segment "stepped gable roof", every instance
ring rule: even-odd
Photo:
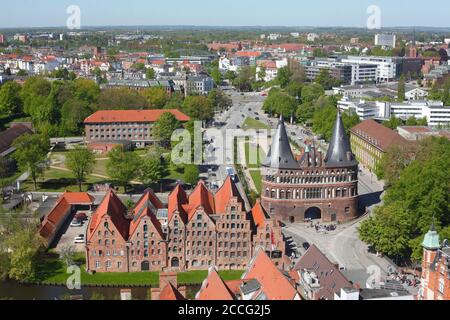
[[[348,280],[330,260],[313,244],[300,259],[294,269],[295,270],[300,271],[305,269],[310,272],[314,272],[318,277],[320,288],[318,293],[320,297],[330,300],[334,300],[334,294],[340,292],[341,288],[351,288],[352,284]]]
[[[252,261],[248,269],[245,273],[242,278],[248,280],[255,279],[260,283],[262,292],[264,293],[268,300],[293,300],[298,293],[297,291],[283,272],[277,268],[272,261],[262,249],[260,249]]]
[[[231,198],[238,198],[238,201],[242,203],[244,202],[242,199],[241,195],[231,177],[229,175],[225,181],[221,188],[219,189],[215,195],[215,214],[225,213],[227,205],[230,203]]]
[[[164,301],[171,300],[186,300],[186,298],[170,283],[168,283],[162,290],[160,293],[159,300],[166,300]]]
[[[337,119],[334,126],[333,133],[332,137],[325,160],[325,165],[328,167],[349,167],[356,166],[357,162],[353,153],[352,152],[350,142],[345,130],[340,111],[338,111]]]
[[[185,217],[186,213],[183,207],[183,205],[187,205],[188,203],[188,197],[185,191],[180,184],[178,184],[175,189],[171,192],[168,198],[168,222],[169,220],[170,222],[174,212],[177,211],[184,217]]]
[[[189,200],[188,204],[183,206],[184,210],[188,213],[188,222],[192,218],[196,211],[200,206],[204,208],[205,212],[209,215],[214,213],[214,196],[210,190],[208,189],[203,181],[200,181],[194,190],[189,196],[188,200]]]
[[[251,211],[253,219],[254,222],[256,227],[262,226],[268,217],[264,209],[261,204],[260,200],[258,199],[255,204]]]
[[[149,217],[155,227],[161,238],[164,238],[164,234],[160,223],[156,216],[157,210],[164,208],[162,203],[156,196],[151,189],[147,189],[144,194],[138,202],[133,210],[133,218],[130,223],[130,227],[129,236],[133,235],[140,223],[143,217]]]
[[[125,216],[127,210],[126,208],[118,197],[113,190],[109,190],[102,202],[93,215],[88,229],[89,234],[88,239],[91,238],[101,221],[104,216],[108,215],[116,228],[124,239],[128,240],[130,222]]]
[[[201,288],[196,297],[196,300],[219,300],[223,301],[234,300],[233,294],[226,284],[221,278],[214,267],[210,268],[208,276],[203,283]]]
[[[284,123],[283,117],[280,117],[279,124],[275,135],[272,140],[272,144],[267,157],[265,161],[263,162],[263,166],[271,168],[284,169],[296,169],[300,166],[296,161],[293,155],[289,140]]]

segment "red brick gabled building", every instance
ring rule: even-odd
[[[167,209],[151,190],[147,190],[130,213],[113,191],[109,191],[92,218],[88,228],[86,252],[88,270],[100,272],[172,271],[205,270],[216,265],[219,270],[242,270],[246,268],[254,252],[261,246],[270,254],[277,253],[274,257],[277,265],[283,260],[284,246],[282,235],[277,221],[271,218],[257,205],[252,214],[246,212],[242,198],[231,178],[228,178],[215,195],[201,181],[189,196],[181,186],[177,186],[169,196]],[[167,210],[167,225],[162,225],[157,217],[158,212]],[[258,236],[263,240],[253,241]]]

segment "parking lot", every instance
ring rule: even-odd
[[[87,227],[89,223],[90,219],[93,213],[89,211],[79,211],[76,213],[84,213],[88,216],[88,220],[84,221],[82,226],[78,227],[70,226],[72,219],[68,221],[62,230],[62,234],[57,244],[56,249],[57,252],[61,252],[63,248],[66,248],[72,246],[75,252],[85,252],[85,244],[75,244],[74,239],[79,236],[83,234],[86,239],[87,233]]]

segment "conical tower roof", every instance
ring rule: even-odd
[[[263,166],[271,168],[284,169],[295,169],[299,167],[299,164],[296,162],[291,149],[283,118],[281,116],[280,119],[279,124],[275,135],[272,140],[272,144],[270,150],[266,159],[263,163]]]
[[[345,130],[340,111],[339,110],[336,122],[334,126],[332,138],[329,147],[325,161],[326,167],[347,167],[356,166],[357,162],[351,150],[350,142]]]

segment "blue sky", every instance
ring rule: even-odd
[[[12,1],[2,1],[1,10],[0,28],[15,27],[33,27],[64,26],[68,17],[65,10],[68,6],[74,4],[80,6],[82,15],[81,20],[83,26],[116,25],[202,25],[225,26],[331,26],[364,27],[368,16],[366,10],[368,6],[374,4],[380,6],[382,13],[382,27],[403,26],[421,26],[444,27],[450,26],[450,0],[435,0],[429,3],[420,0],[228,0],[222,1],[206,0],[172,0],[168,1],[154,0],[19,0]]]

